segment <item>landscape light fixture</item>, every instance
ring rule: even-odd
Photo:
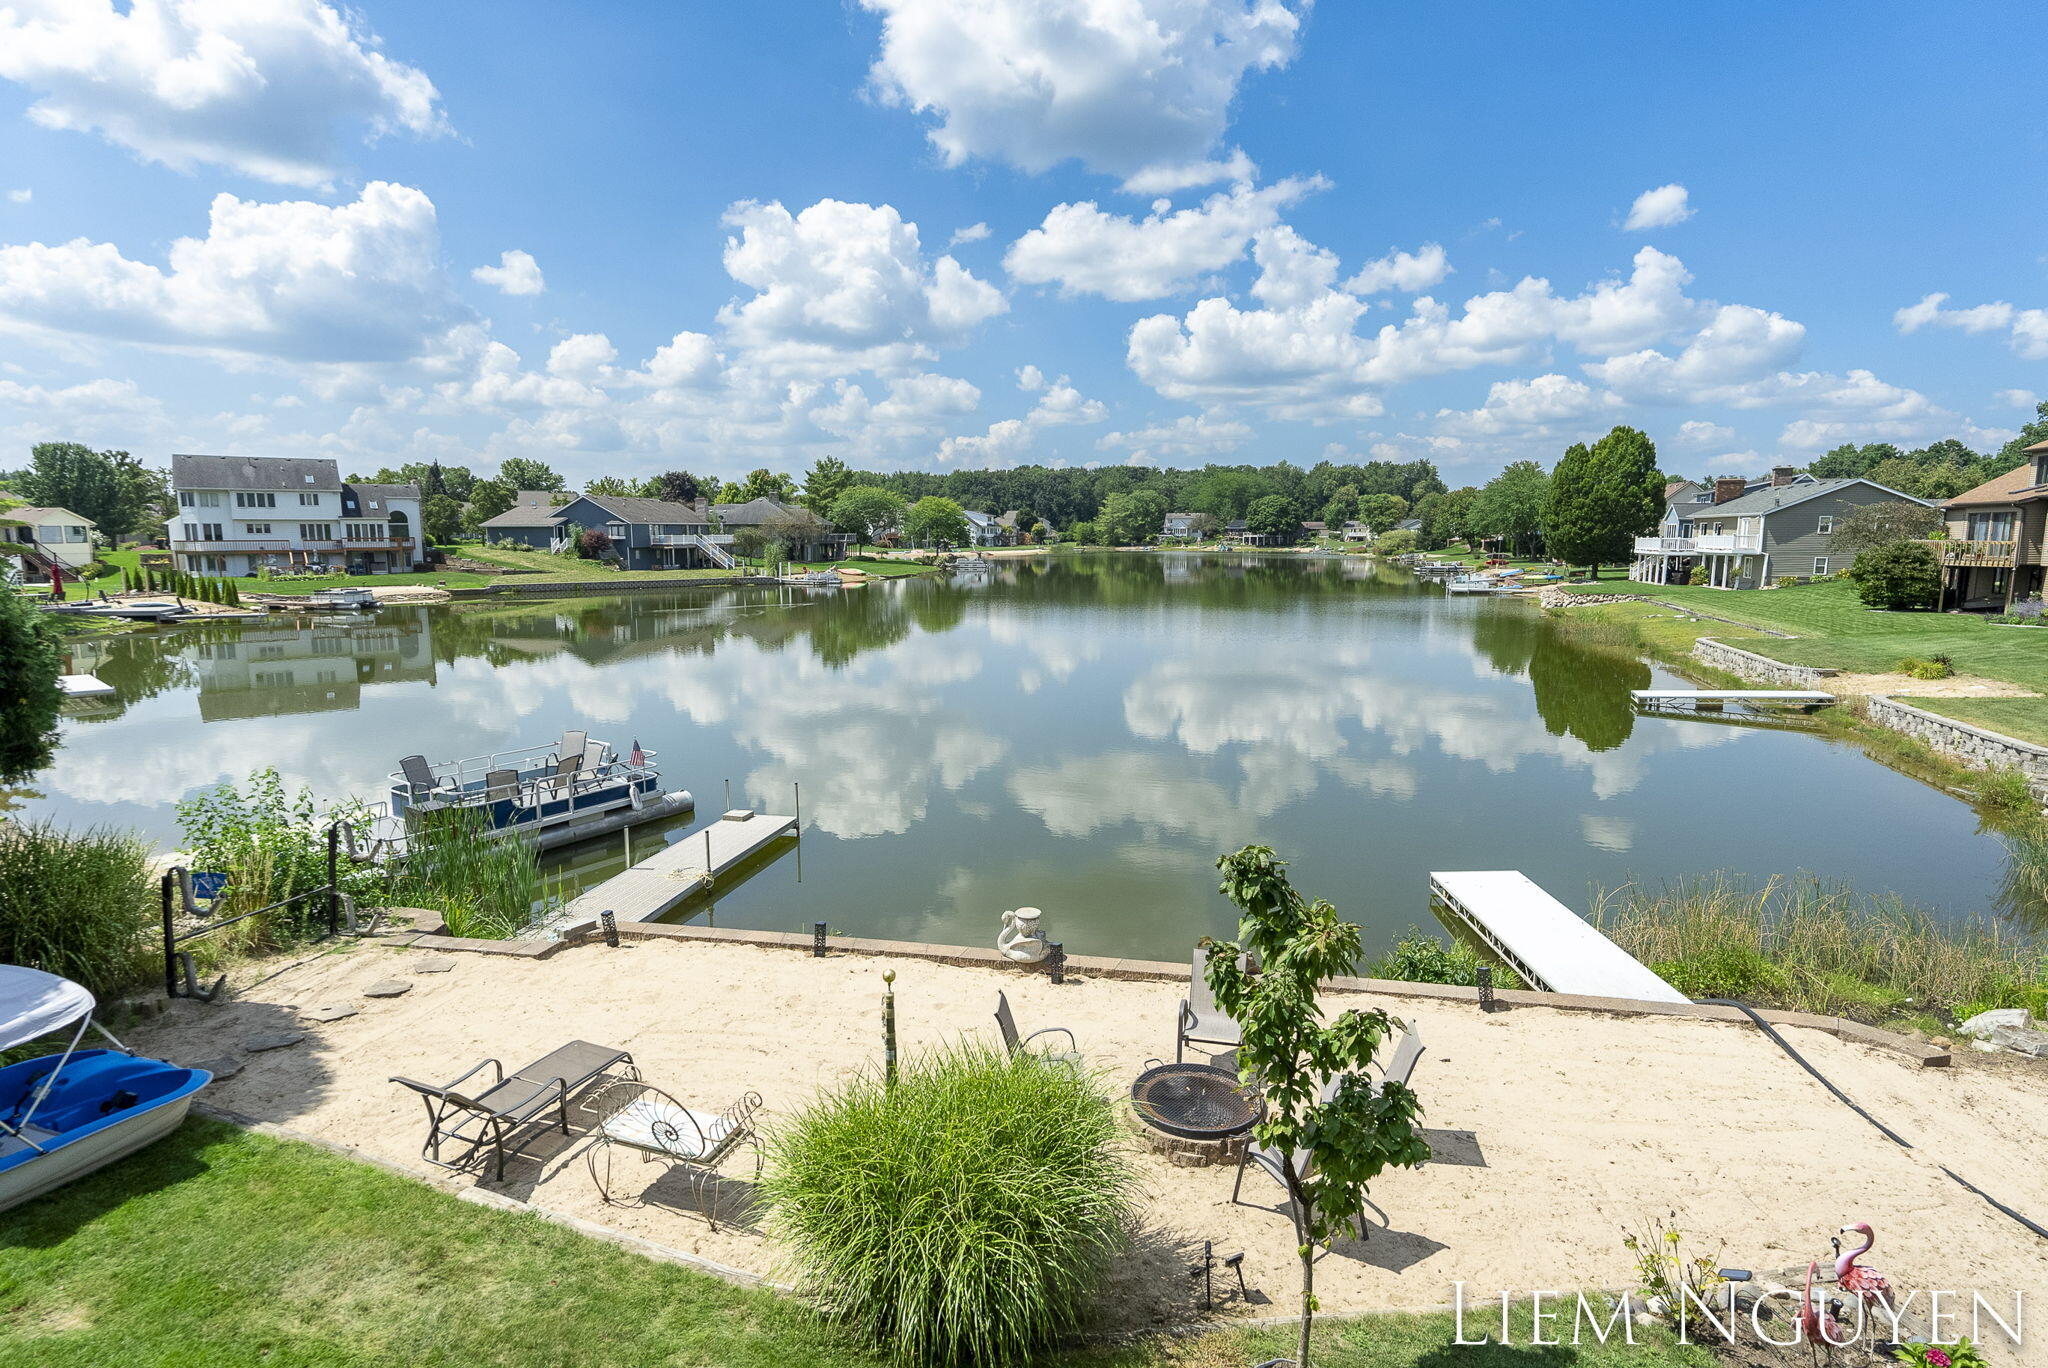
[[[1048,944],[1047,963],[1051,983],[1057,985],[1064,984],[1064,964],[1065,956],[1062,942],[1052,942]]]
[[[826,953],[827,924],[823,922],[816,922],[813,926],[813,957],[824,957]]]
[[[1477,968],[1477,986],[1480,1011],[1490,1013],[1495,1010],[1495,1003],[1493,983],[1493,971],[1491,965],[1482,965]]]
[[[604,909],[599,915],[600,925],[606,945],[612,948],[620,947],[620,939],[614,909]]]

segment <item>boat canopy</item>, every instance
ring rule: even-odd
[[[9,1049],[79,1021],[93,1010],[96,1001],[90,991],[73,981],[33,968],[0,964],[0,1050]]]

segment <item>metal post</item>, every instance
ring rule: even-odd
[[[724,811],[732,811],[730,779],[726,778],[724,782],[725,799],[724,804]]]
[[[338,867],[339,823],[330,824],[327,836],[327,885],[325,898],[328,933],[331,937],[339,932]]]
[[[713,879],[711,848],[711,828],[707,825],[704,831],[704,867],[707,884]]]
[[[1063,984],[1064,964],[1065,956],[1062,942],[1051,942],[1048,946],[1047,962],[1051,983],[1058,985]]]
[[[621,944],[614,909],[604,909],[599,915],[600,927],[607,947],[616,948]]]
[[[633,864],[631,849],[631,825],[621,828],[624,842],[624,856],[626,868],[630,869]]]
[[[894,970],[886,970],[883,975],[885,986],[885,994],[883,1007],[885,1059],[885,1086],[893,1089],[897,1080],[897,1042],[893,982],[896,976]]]
[[[178,872],[175,868],[163,874],[161,881],[161,909],[165,967],[165,983],[167,996],[173,998],[179,997],[176,952],[174,946],[173,907],[173,881]]]
[[[800,835],[801,825],[801,811],[800,782],[793,781],[794,806],[793,819],[794,828]]]
[[[813,957],[824,957],[826,953],[827,924],[821,921],[813,924]]]
[[[1480,965],[1477,969],[1477,983],[1480,1011],[1489,1013],[1495,1011],[1495,1004],[1492,965]]]

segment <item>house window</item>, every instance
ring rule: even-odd
[[[1818,532],[1822,535],[1832,534],[1834,527],[1834,518],[1830,515],[1822,515],[1818,521]]]
[[[195,506],[195,494],[191,491],[180,491],[178,496],[181,507],[190,507]]]
[[[252,523],[246,524],[245,531],[251,535],[270,535],[273,527],[270,523]]]
[[[204,507],[220,507],[222,503],[222,495],[218,492],[199,492],[194,497],[195,506]]]
[[[182,540],[189,541],[198,540],[197,525],[192,523],[183,523],[182,528]]]
[[[624,523],[614,522],[607,524],[607,534],[615,542],[625,542],[627,538],[627,527]]]
[[[2015,514],[2010,511],[1989,513],[1969,513],[1967,524],[1967,538],[1974,541],[2008,541],[2014,539]]]
[[[236,507],[274,508],[276,504],[275,494],[271,492],[237,492],[235,495]]]
[[[88,532],[86,527],[79,525],[66,525],[65,530],[65,540],[69,542],[85,542],[88,538]]]
[[[2034,464],[2034,481],[2035,485],[2048,484],[2048,456],[2036,457]]]
[[[307,523],[299,525],[299,536],[303,539],[309,541],[333,541],[332,525],[328,523]]]
[[[1825,557],[1815,557],[1813,563],[1813,575],[1817,577],[1826,576],[1829,572],[1829,559]]]
[[[385,538],[385,525],[381,523],[347,523],[345,529],[347,538],[351,540],[381,540]]]
[[[320,496],[316,493],[306,493],[302,492],[299,496],[300,506],[319,506]]]

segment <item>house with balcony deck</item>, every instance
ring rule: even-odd
[[[1947,539],[1929,543],[1942,567],[1942,583],[1938,608],[1971,611],[2005,612],[2017,601],[2043,597],[2044,566],[2048,566],[2048,441],[2025,448],[2025,463],[1944,503]]]
[[[96,525],[92,520],[61,507],[17,506],[0,511],[0,549],[11,562],[0,566],[0,576],[16,567],[28,582],[49,582],[52,567],[61,573],[73,571],[94,561],[93,531]]]
[[[251,576],[264,569],[359,574],[399,573],[424,568],[425,543],[420,532],[420,492],[417,484],[389,485],[346,482],[333,459],[251,457],[173,454],[170,483],[178,511],[166,527],[176,568],[203,575]]]
[[[611,544],[611,553],[626,570],[649,570],[735,567],[731,533],[717,526],[710,506],[703,500],[685,503],[646,498],[584,494],[558,505],[541,506],[553,496],[523,491],[514,507],[479,524],[487,540],[508,540],[540,550],[567,551],[584,530],[604,531]]]
[[[1836,524],[1853,509],[1871,504],[1896,501],[1932,506],[1932,501],[1917,499],[1863,478],[1821,479],[1781,465],[1764,481],[1725,476],[1706,485],[1680,481],[1666,488],[1666,513],[1655,535],[1635,538],[1630,578],[1648,584],[1689,584],[1696,568],[1703,571],[1706,585],[1722,588],[1759,588],[1785,579],[1808,580],[1849,568],[1855,554],[1834,546],[1832,536]]]

